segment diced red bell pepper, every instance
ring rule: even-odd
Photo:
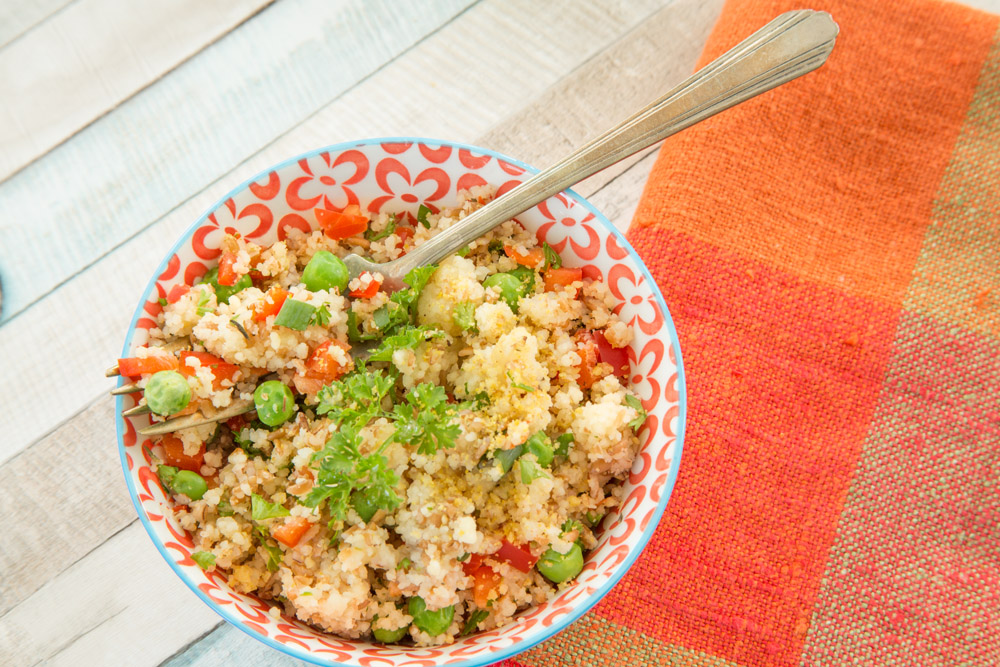
[[[355,298],[372,299],[378,291],[381,285],[381,282],[373,278],[372,279],[365,288],[350,291],[349,296]]]
[[[366,216],[353,214],[346,211],[342,212],[323,209],[315,209],[315,214],[319,224],[327,236],[335,240],[340,240],[360,235],[366,231],[369,221]]]
[[[176,357],[170,356],[152,356],[144,358],[123,358],[118,360],[119,374],[132,378],[137,378],[145,374],[151,374],[165,370],[177,370],[179,362]]]
[[[287,291],[279,287],[272,287],[267,293],[262,301],[255,304],[253,311],[252,320],[259,322],[263,322],[270,316],[278,314],[289,294]]]
[[[474,580],[473,591],[474,600],[477,606],[481,609],[486,608],[494,591],[498,588],[502,580],[501,576],[489,566],[481,566],[472,576]]]
[[[482,565],[483,557],[481,554],[475,553],[476,554],[471,554],[468,560],[462,563],[463,570],[467,576],[472,576]]]
[[[410,227],[402,226],[404,227],[398,227],[394,232],[399,239],[397,243],[397,248],[401,249],[405,247],[406,241],[414,236],[415,230]]]
[[[234,376],[239,370],[239,366],[226,362],[220,358],[205,352],[189,351],[182,351],[180,354],[180,365],[178,370],[184,375],[189,376],[195,375],[195,367],[187,364],[186,361],[189,358],[197,358],[200,362],[200,366],[210,368],[213,374],[213,389],[219,389],[223,380],[233,381]]]
[[[504,539],[499,550],[494,555],[497,559],[502,560],[519,570],[523,572],[529,572],[539,558],[532,555],[529,549],[525,546],[517,546]]]
[[[520,265],[526,266],[531,268],[535,268],[541,265],[545,260],[544,252],[542,248],[534,248],[528,251],[524,254],[519,253],[513,246],[505,245],[503,250],[507,256],[513,259]]]
[[[332,350],[335,346],[347,353],[351,348],[347,343],[337,340],[331,340],[323,343],[314,349],[306,363],[306,377],[322,380],[326,383],[332,382],[340,378],[351,366],[349,356],[347,365],[342,364]]]
[[[183,444],[180,438],[172,434],[166,434],[161,437],[160,443],[164,450],[164,461],[167,465],[186,470],[195,472],[199,472],[204,461],[205,447],[203,442],[197,452],[194,456],[185,454]]]
[[[306,519],[302,517],[293,517],[285,523],[272,529],[272,536],[278,541],[293,549],[298,543],[302,537],[310,528],[310,522]]]
[[[607,363],[612,366],[614,374],[623,379],[628,377],[630,370],[629,362],[626,348],[614,348],[607,340],[603,331],[593,331],[594,339],[597,345],[598,355],[600,362]]]
[[[554,291],[558,288],[568,286],[575,282],[582,280],[582,268],[551,268],[544,272],[544,286],[546,291]]]
[[[598,362],[598,347],[593,332],[587,331],[576,334],[577,346],[577,351],[581,358],[581,363],[578,368],[579,370],[579,376],[577,382],[582,389],[587,389],[591,387],[597,379],[594,374],[594,369]]]
[[[234,267],[237,260],[237,253],[227,252],[222,254],[219,261],[217,279],[220,286],[234,286],[241,276]]]
[[[186,294],[190,291],[191,287],[185,284],[179,284],[172,287],[166,298],[167,302],[172,304],[177,302]]]

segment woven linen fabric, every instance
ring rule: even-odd
[[[655,535],[628,575],[593,610],[558,636],[520,656],[509,665],[688,665],[755,667],[765,665],[1000,665],[1000,125],[1000,42],[997,16],[931,0],[842,0],[810,4],[831,13],[842,29],[830,61],[821,69],[665,141],[628,234],[662,289],[678,330],[688,383],[688,432],[676,487]],[[724,9],[700,61],[704,65],[780,13],[803,5],[786,1],[732,0]]]

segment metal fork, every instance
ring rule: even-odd
[[[782,14],[665,95],[550,167],[538,173],[506,194],[472,213],[453,226],[398,259],[383,263],[375,263],[352,253],[344,258],[353,279],[365,272],[381,272],[389,289],[400,288],[404,276],[415,268],[436,263],[495,227],[599,171],[667,137],[733,106],[812,71],[824,63],[832,50],[839,28],[828,13],[809,10],[798,10]]]
[[[813,71],[825,63],[834,45],[839,29],[828,13],[809,10],[798,10],[782,14],[660,98],[550,167],[536,174],[509,192],[470,214],[444,232],[435,236],[398,259],[377,264],[352,253],[344,258],[352,279],[365,272],[378,272],[384,276],[384,288],[394,290],[403,287],[403,278],[413,269],[436,263],[506,221],[599,171],[661,140],[735,105]],[[210,416],[199,414],[172,419],[140,430],[143,435],[160,434],[232,417],[253,410],[253,405],[245,401],[235,401],[230,407]],[[140,390],[134,383],[113,389],[112,394],[126,394]],[[125,417],[144,413],[140,407],[122,413]],[[117,374],[116,367],[108,371],[109,376]]]

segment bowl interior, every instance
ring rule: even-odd
[[[649,415],[640,435],[642,446],[626,481],[622,506],[604,519],[597,544],[576,581],[548,602],[521,613],[512,625],[462,638],[452,645],[432,648],[392,647],[332,637],[287,616],[272,618],[267,602],[230,590],[223,574],[203,572],[190,558],[194,543],[177,522],[152,465],[151,442],[136,433],[150,421],[147,415],[123,420],[119,413],[135,404],[132,396],[117,397],[119,449],[129,490],[143,524],[168,564],[194,592],[224,618],[257,639],[300,659],[320,663],[413,665],[434,664],[482,665],[506,658],[555,634],[595,604],[623,575],[649,539],[665,507],[679,466],[684,424],[684,383],[676,334],[663,298],[644,265],[620,234],[590,204],[572,192],[562,193],[517,217],[521,223],[559,251],[566,266],[583,267],[586,275],[604,280],[618,302],[615,311],[634,328],[635,338],[628,351],[633,385]],[[504,156],[471,146],[414,139],[377,139],[324,148],[278,165],[235,189],[192,226],[167,255],[146,288],[129,329],[123,355],[146,343],[160,308],[159,301],[175,284],[192,284],[217,262],[221,237],[234,230],[256,243],[269,244],[284,238],[290,228],[313,229],[313,207],[341,208],[354,203],[374,212],[386,211],[414,217],[421,202],[435,209],[455,204],[458,191],[486,184],[495,185],[501,195],[530,176],[533,169]]]

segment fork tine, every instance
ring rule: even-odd
[[[227,407],[210,416],[206,416],[200,413],[196,413],[180,417],[157,423],[138,431],[142,435],[159,435],[183,429],[224,420],[252,411],[254,407],[253,402],[248,400],[235,400]]]
[[[144,404],[145,405],[140,405],[124,411],[121,413],[123,417],[129,417],[142,415],[151,413],[149,406]]]
[[[111,390],[110,394],[114,396],[135,393],[143,390],[136,383],[132,383],[117,387]]]

